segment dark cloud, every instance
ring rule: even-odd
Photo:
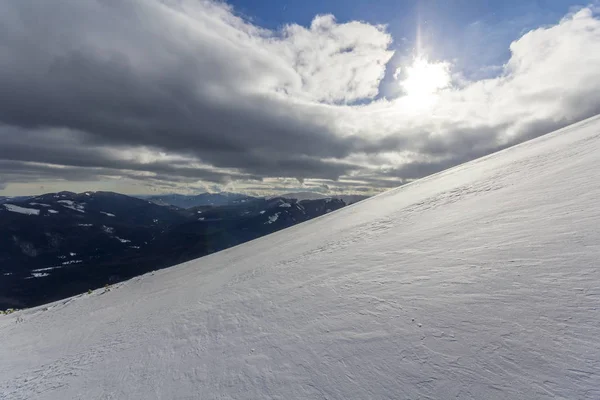
[[[2,179],[6,182],[28,182],[46,180],[95,181],[107,178],[127,178],[140,181],[167,182],[192,182],[203,181],[224,184],[234,179],[243,180],[262,180],[257,176],[230,173],[223,173],[207,168],[178,167],[170,164],[157,162],[143,165],[133,163],[129,165],[123,164],[112,167],[105,167],[59,166],[49,164],[7,160],[0,160],[0,167],[3,172]],[[143,174],[149,171],[153,174]]]
[[[38,143],[9,143],[10,132],[3,134],[4,145],[0,157],[74,166],[132,169],[159,172],[169,166],[138,165],[115,158],[105,146],[148,146],[166,151],[195,155],[202,161],[216,167],[238,169],[248,175],[335,179],[359,168],[347,162],[337,161],[355,152],[374,153],[390,149],[398,149],[407,144],[407,139],[398,135],[376,140],[352,136],[340,137],[333,133],[334,114],[329,114],[322,106],[283,101],[260,94],[241,93],[234,88],[265,73],[257,60],[245,61],[241,58],[224,59],[213,43],[201,37],[192,43],[179,26],[143,3],[110,3],[94,2],[84,5],[62,0],[49,7],[25,0],[12,7],[23,19],[11,22],[19,28],[31,18],[61,21],[66,13],[76,13],[71,24],[36,25],[19,35],[7,25],[4,32],[11,61],[0,72],[0,81],[6,90],[0,97],[0,120],[5,124],[36,131],[46,136],[40,144],[32,133],[29,139]],[[218,174],[178,167],[179,174],[197,173],[197,178],[220,182]],[[42,132],[46,128],[69,128],[75,137],[71,142],[54,131]],[[140,23],[139,30],[149,33],[148,37],[126,27],[131,25],[128,16]],[[173,55],[170,64],[161,60],[165,55]],[[77,40],[83,30],[90,38]],[[116,24],[110,34],[105,31],[109,24]],[[166,31],[164,35],[157,34],[157,30]]]
[[[9,59],[0,72],[0,122],[26,129],[67,128],[81,133],[79,143],[90,147],[73,152],[68,147],[58,148],[50,142],[51,154],[30,148],[29,160],[77,165],[96,166],[117,162],[108,154],[93,150],[90,146],[148,146],[171,152],[193,154],[203,161],[216,167],[238,169],[246,173],[266,176],[319,177],[336,178],[353,167],[345,163],[330,163],[323,158],[340,159],[350,154],[362,139],[337,137],[327,126],[333,124],[333,117],[320,110],[320,106],[281,101],[261,94],[243,93],[243,84],[271,72],[269,66],[236,48],[224,49],[206,37],[195,36],[150,2],[90,2],[86,4],[61,0],[49,7],[38,2],[25,0],[0,7],[9,9],[3,22],[16,15],[21,16],[0,27],[1,55]],[[39,19],[49,22],[42,24],[24,25],[29,21]],[[69,24],[59,24],[70,13]],[[3,153],[12,153],[7,144]],[[133,20],[140,24],[131,29]]]

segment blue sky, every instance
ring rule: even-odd
[[[502,64],[510,57],[509,44],[523,33],[534,28],[557,23],[565,14],[588,4],[570,0],[379,0],[371,1],[349,0],[314,0],[292,1],[268,0],[232,0],[227,2],[232,5],[237,13],[252,21],[256,25],[275,30],[286,24],[293,23],[308,26],[316,14],[333,14],[339,22],[357,20],[375,24],[386,24],[395,41],[393,47],[397,52],[396,58],[412,53],[415,47],[417,33],[420,27],[423,45],[426,49],[428,57],[433,60],[453,60],[457,69],[468,77],[480,78],[493,73],[494,69],[484,68]]]

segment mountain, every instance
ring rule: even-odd
[[[278,197],[290,199],[303,200],[314,200],[325,199],[329,198],[338,199],[344,201],[347,205],[352,204],[365,199],[370,196],[358,195],[339,195],[335,194],[327,195],[315,192],[292,192],[279,195],[273,197]]]
[[[111,192],[89,192],[77,194],[69,192],[62,192],[42,195],[18,202],[13,201],[0,205],[0,307],[20,307],[38,304],[79,293],[98,286],[147,272],[149,267],[137,269],[135,265],[127,265],[130,259],[142,251],[169,226],[184,222],[188,219],[181,210],[163,207],[150,202]]]
[[[320,193],[314,192],[289,192],[291,193],[280,194],[282,195],[272,196],[273,197],[279,197],[291,199],[302,200],[318,200],[328,198],[329,196]]]
[[[89,192],[81,193],[61,192],[42,195],[18,202],[13,201],[0,205],[0,309],[30,307],[76,294],[195,258],[239,244],[327,213],[346,205],[341,201],[322,200],[299,202],[281,199],[252,199],[232,205],[196,207],[186,210],[171,206],[161,206],[149,201],[110,192]]]
[[[411,183],[299,225],[202,258],[65,300],[0,317],[0,388],[4,399],[152,398],[303,399],[600,399],[600,267],[600,120],[599,116],[559,131]]]
[[[240,205],[211,208],[193,208],[189,210],[197,217],[185,223],[174,226],[168,230],[159,238],[153,242],[151,251],[156,254],[171,252],[177,255],[176,262],[182,262],[234,246],[334,211],[345,206],[344,201],[331,199],[297,201],[288,199],[276,198],[274,199],[256,199]]]
[[[366,199],[370,197],[371,196],[359,195],[338,195],[340,196],[335,196],[332,198],[336,198],[341,200],[345,202],[344,203],[348,205],[353,204]]]
[[[160,205],[170,205],[182,208],[189,208],[197,206],[217,206],[241,204],[255,199],[255,197],[234,193],[222,192],[220,193],[204,193],[196,195],[189,195],[171,194],[151,196],[141,196],[141,198],[148,200]]]
[[[12,197],[6,196],[0,196],[0,204],[13,201],[22,201],[27,199],[31,197],[32,196],[16,196]]]

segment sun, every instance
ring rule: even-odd
[[[449,87],[451,82],[450,67],[448,63],[444,62],[433,63],[422,57],[414,58],[413,63],[402,71],[401,68],[396,72],[397,76],[402,72],[404,77],[400,84],[406,94],[411,100],[422,101],[430,99],[441,90]]]

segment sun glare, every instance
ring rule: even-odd
[[[437,92],[450,86],[451,79],[449,69],[449,64],[444,62],[432,63],[423,58],[416,58],[413,63],[404,70],[404,78],[400,83],[406,94],[411,100],[422,101],[427,101],[432,99]]]

